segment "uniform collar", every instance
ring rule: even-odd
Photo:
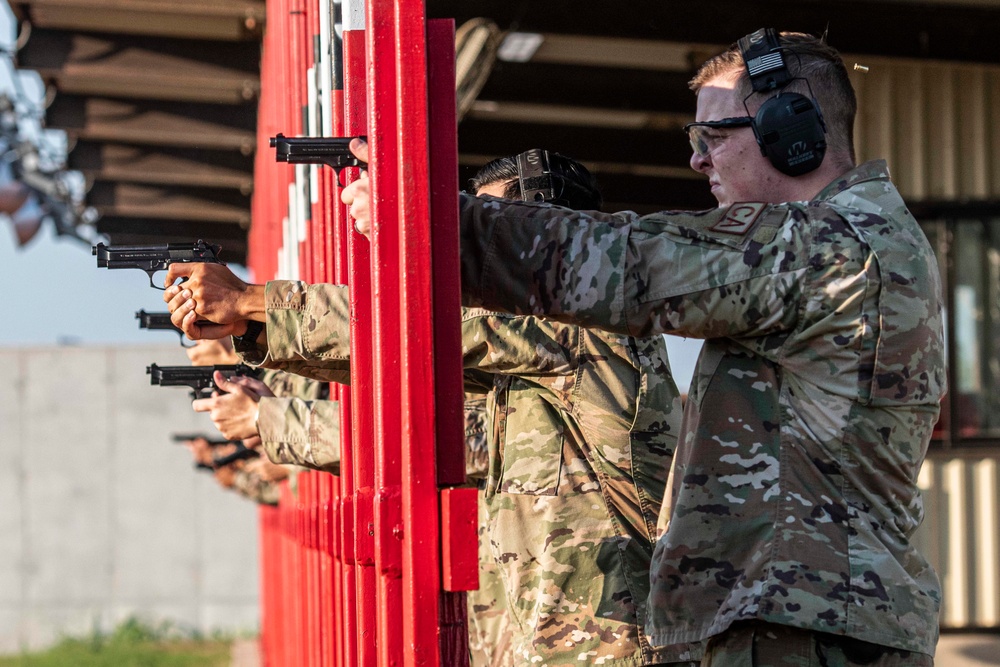
[[[866,162],[837,178],[828,185],[816,196],[814,200],[828,200],[847,189],[863,182],[874,180],[887,180],[889,176],[889,171],[885,160],[879,159]]]

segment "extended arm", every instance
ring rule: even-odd
[[[809,264],[805,207],[779,207],[760,204],[736,204],[730,207],[695,213],[665,213],[642,217],[630,213],[610,214],[572,211],[546,205],[508,203],[465,196],[461,197],[462,279],[464,302],[516,313],[541,315],[586,326],[635,335],[669,333],[702,338],[753,335],[792,327],[797,310],[786,306],[797,299],[801,280]]]
[[[340,410],[337,401],[321,400],[309,401],[294,397],[265,397],[260,400],[258,423],[263,448],[272,462],[286,464],[293,464],[338,474],[340,466]]]

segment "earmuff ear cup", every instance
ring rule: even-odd
[[[817,169],[821,164],[826,151],[825,126],[821,113],[812,99],[798,93],[783,93],[765,101],[756,114],[752,127],[762,153],[776,169],[789,176],[798,176]]]

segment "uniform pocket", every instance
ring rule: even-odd
[[[502,436],[502,475],[498,486],[501,493],[546,496],[556,496],[562,469],[563,449],[566,425],[563,411],[545,400],[545,395],[537,387],[515,378],[509,386]]]

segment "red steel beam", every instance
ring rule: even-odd
[[[399,665],[403,662],[404,644],[398,640],[403,635],[402,582],[400,443],[401,432],[399,387],[400,379],[399,354],[400,312],[399,221],[397,203],[400,198],[397,163],[400,157],[397,142],[396,103],[394,17],[392,0],[369,0],[366,4],[366,45],[368,62],[376,65],[367,69],[368,109],[368,145],[371,164],[371,209],[374,222],[372,240],[372,264],[374,329],[376,460],[376,562],[379,575],[378,640],[380,665]]]
[[[336,557],[335,602],[338,620],[335,641],[335,664],[341,667],[352,667],[357,664],[355,635],[356,627],[356,610],[353,569],[346,559],[344,542],[347,522],[344,518],[343,499],[353,491],[353,464],[351,458],[353,433],[350,389],[337,385],[334,394],[340,405],[341,435],[341,475],[337,482],[336,515],[334,521]],[[328,207],[331,212],[333,262],[328,269],[329,280],[340,284],[347,284],[349,276],[348,258],[349,216],[340,201],[340,183],[333,171],[326,168],[323,173],[328,186]],[[343,83],[347,52],[335,30],[331,30],[333,42],[331,53],[333,72],[333,87],[331,104],[331,131],[334,136],[343,136],[345,132],[345,93]],[[360,61],[354,65],[363,71],[363,52]],[[363,115],[363,109],[354,111],[354,116]],[[352,38],[352,43],[364,41],[360,39]]]
[[[441,579],[439,504],[436,453],[436,393],[438,383],[447,381],[436,375],[434,352],[434,296],[431,219],[428,102],[427,27],[423,0],[398,0],[395,4],[396,33],[395,62],[400,169],[399,219],[406,222],[399,229],[402,252],[402,334],[403,494],[405,546],[404,551],[404,642],[407,648],[405,665],[438,665],[453,654],[451,643],[456,640],[441,626],[450,601],[442,592]]]
[[[462,382],[459,281],[457,271],[459,259],[457,182],[458,158],[455,86],[454,23],[450,20],[428,21],[428,92],[431,183],[431,223],[433,274],[436,425],[437,482],[439,486],[459,485],[465,482],[465,448],[463,430]],[[468,664],[468,632],[465,591],[478,588],[477,492],[468,488],[446,488],[441,491],[442,510],[441,517],[442,575],[440,638],[441,664]]]
[[[353,467],[353,483],[350,513],[345,513],[345,520],[351,522],[350,550],[349,557],[355,569],[354,616],[356,624],[351,634],[356,646],[356,664],[365,667],[377,665],[376,636],[377,580],[374,559],[374,433],[372,379],[374,372],[372,350],[372,307],[369,246],[367,240],[352,231],[348,235],[348,257],[350,297],[352,308],[351,333],[351,398],[353,435],[351,456]],[[365,83],[365,4],[359,0],[346,0],[344,6],[345,133],[349,135],[364,135],[367,109]]]

